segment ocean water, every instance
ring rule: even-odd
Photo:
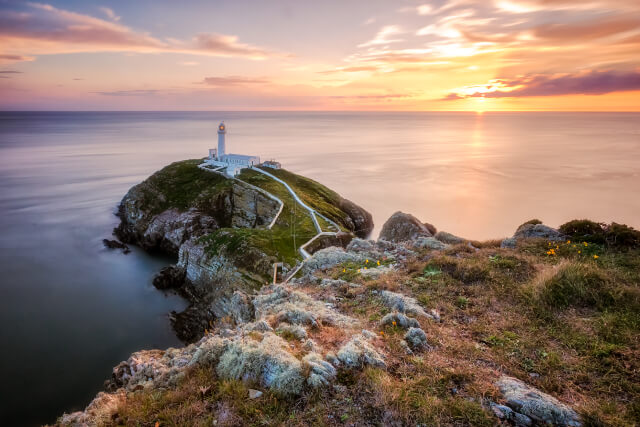
[[[409,212],[439,228],[471,239],[508,237],[521,222],[536,217],[553,226],[574,218],[622,222],[640,228],[640,113],[327,113],[253,112],[139,113],[135,112],[29,113],[0,112],[0,343],[0,412],[6,425],[33,425],[54,421],[57,415],[84,407],[99,390],[113,367],[135,350],[181,345],[171,331],[166,313],[186,306],[180,298],[159,292],[150,285],[153,274],[173,260],[134,251],[128,255],[104,249],[101,242],[116,224],[115,206],[129,188],[171,161],[205,156],[208,148],[216,146],[215,125],[224,118],[228,127],[227,151],[281,160],[285,168],[318,180],[373,213],[377,235],[383,222],[396,210]]]

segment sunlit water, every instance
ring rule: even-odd
[[[278,159],[289,170],[314,178],[372,212],[378,233],[384,220],[397,210],[407,211],[445,231],[479,240],[510,235],[518,224],[534,216],[553,226],[579,216],[640,226],[640,114],[563,113],[305,113],[0,113],[0,340],[3,350],[0,356],[0,412],[8,425],[51,423],[58,414],[85,406],[110,374],[112,367],[135,350],[179,345],[170,328],[166,314],[185,306],[179,298],[163,295],[151,286],[152,275],[172,260],[149,256],[137,250],[128,255],[103,249],[101,241],[117,223],[113,210],[128,188],[171,161],[204,156],[216,142],[215,125],[224,118],[228,126],[228,151]]]

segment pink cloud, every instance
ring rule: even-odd
[[[266,84],[270,82],[266,79],[260,78],[255,78],[239,76],[225,76],[223,77],[205,77],[202,83],[210,86],[219,87],[239,86],[243,86],[249,84]]]
[[[21,10],[0,10],[0,60],[3,56],[17,60],[25,54],[44,54],[110,51],[148,53],[164,52],[211,56],[240,57],[250,59],[263,59],[276,54],[263,48],[239,42],[237,36],[217,34],[197,34],[193,40],[184,42],[177,40],[161,40],[146,33],[137,31],[119,23],[56,8],[50,5],[34,3],[29,3]]]

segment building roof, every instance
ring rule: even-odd
[[[225,154],[224,157],[231,157],[239,159],[250,159],[259,157],[260,156],[252,155],[233,154]]]

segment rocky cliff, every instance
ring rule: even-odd
[[[248,292],[260,288],[269,278],[274,262],[284,262],[283,271],[291,270],[301,258],[296,248],[317,233],[307,211],[296,204],[283,185],[259,173],[247,170],[236,179],[227,178],[220,174],[198,168],[200,159],[172,163],[129,190],[119,205],[120,224],[115,230],[116,236],[123,242],[137,245],[149,251],[159,251],[178,256],[178,260],[175,266],[163,270],[153,282],[161,289],[174,288],[193,303],[184,313],[172,313],[172,320],[178,334],[186,342],[200,338],[210,323],[225,315],[218,302],[228,300],[236,289]],[[371,214],[316,182],[283,170],[271,172],[278,173],[308,205],[340,227],[339,231],[344,245],[355,235],[366,237],[373,228]],[[309,250],[315,250],[338,241],[334,239],[317,239]],[[277,215],[277,221],[269,228]]]
[[[518,228],[512,238],[479,242],[456,236],[399,211],[384,224],[379,240],[332,236],[327,241],[339,246],[318,246],[289,283],[250,287],[225,285],[258,282],[265,257],[295,253],[275,240],[283,230],[266,230],[260,226],[232,227],[236,201],[218,204],[219,191],[181,199],[190,201],[179,206],[160,190],[154,211],[134,207],[152,191],[153,183],[146,182],[124,198],[122,236],[147,247],[170,251],[179,246],[180,262],[162,275],[163,284],[195,282],[201,285],[180,285],[184,293],[213,314],[200,338],[182,348],[138,351],[115,367],[106,387],[84,411],[62,415],[59,425],[349,425],[538,426],[635,425],[638,413],[640,342],[640,232],[621,224],[600,224],[585,220],[570,221],[556,229],[532,219]],[[348,234],[367,222],[367,214],[344,207],[332,193],[302,191],[317,184],[282,173],[293,186],[318,210]],[[262,187],[287,203],[286,192],[257,172],[241,175],[244,184],[214,180],[222,193],[237,185],[250,185],[239,192]],[[240,214],[243,224],[268,224],[275,207],[254,193],[248,212]],[[202,320],[202,311],[194,306],[182,316]],[[296,223],[303,234],[310,224],[302,215]],[[296,222],[296,212],[291,211],[284,217]],[[185,221],[157,219],[184,217]],[[210,210],[201,206],[228,206]]]

